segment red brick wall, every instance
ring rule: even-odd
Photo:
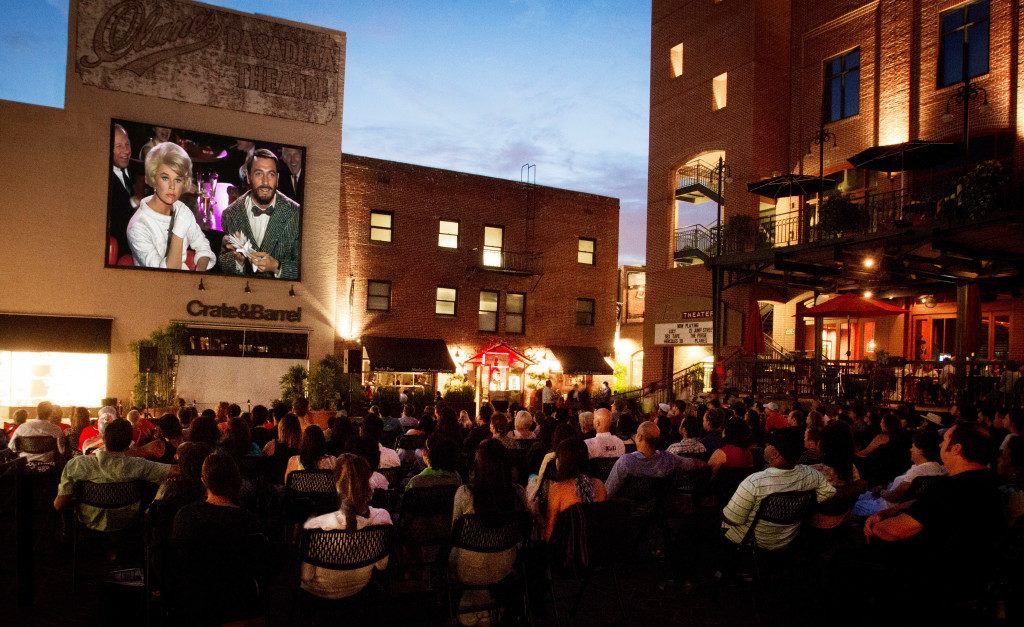
[[[648,333],[659,322],[658,313],[681,294],[710,294],[710,275],[702,267],[670,270],[673,244],[672,171],[692,156],[708,150],[724,150],[735,181],[726,187],[726,216],[738,211],[755,211],[757,200],[745,191],[746,183],[780,170],[818,174],[818,150],[811,148],[811,137],[819,130],[824,61],[859,46],[861,51],[859,114],[827,125],[837,137],[837,149],[824,151],[825,173],[850,167],[845,159],[870,146],[915,139],[960,141],[962,130],[962,105],[952,105],[953,120],[944,123],[941,118],[956,86],[938,89],[939,13],[963,3],[958,0],[786,0],[755,2],[688,0],[654,0],[652,14],[651,93],[647,263]],[[1016,162],[1024,156],[1024,143],[1016,129],[1022,105],[1020,100],[1022,49],[1019,0],[992,0],[990,6],[990,72],[975,81],[988,92],[988,110],[971,103],[971,136],[1003,130],[1014,131]],[[711,78],[728,70],[728,105],[723,111],[711,112]],[[666,351],[649,347],[645,355],[645,383],[663,375]],[[1014,314],[1011,332],[1011,355],[1024,356],[1024,319]],[[683,76],[672,78],[668,49],[684,42]],[[882,189],[900,184],[898,178],[887,182],[883,174],[878,182]],[[745,307],[731,289],[726,297]]]
[[[536,217],[529,242],[526,231],[527,186],[519,182],[345,154],[342,159],[343,202],[340,222],[342,247],[339,264],[338,317],[348,314],[348,276],[354,277],[353,334],[445,339],[448,344],[481,348],[499,340],[521,350],[553,344],[595,346],[608,355],[612,352],[616,314],[618,215],[618,199],[534,185]],[[466,269],[480,263],[484,225],[504,225],[504,250],[543,252],[541,276],[517,277],[490,272],[471,272]],[[500,290],[498,334],[478,332],[478,306],[480,289]],[[506,292],[526,293],[525,335],[504,333],[504,308]],[[392,281],[391,312],[366,312],[367,279]],[[393,211],[393,243],[369,242],[370,210]],[[438,286],[458,287],[457,315],[453,318],[435,315],[435,291]],[[460,220],[459,249],[438,247],[438,220]],[[590,298],[596,301],[595,324],[589,328],[575,325],[576,298]],[[576,262],[579,237],[596,239],[596,266],[587,266]],[[339,337],[339,348],[346,343]]]

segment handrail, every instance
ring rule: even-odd
[[[632,400],[641,401],[647,398],[653,398],[656,403],[667,402],[674,399],[676,395],[690,380],[693,375],[700,374],[700,378],[693,380],[700,383],[698,393],[704,389],[704,381],[709,366],[700,361],[676,372],[669,376],[643,386],[612,395],[612,400],[622,400],[627,401]]]
[[[699,184],[709,190],[715,190],[718,185],[718,177],[717,168],[709,166],[699,161],[698,162],[680,167],[676,171],[676,177],[677,189]]]

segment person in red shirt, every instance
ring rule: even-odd
[[[137,410],[132,410],[128,413],[127,418],[133,427],[132,442],[137,446],[144,444],[153,438],[156,430],[154,423],[142,416],[141,412]]]
[[[769,433],[775,430],[786,428],[790,426],[786,416],[779,412],[778,406],[775,402],[771,402],[765,405],[766,412],[765,425],[765,431]]]

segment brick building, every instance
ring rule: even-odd
[[[652,15],[651,95],[645,383],[663,379],[708,351],[699,347],[660,346],[657,324],[677,323],[682,315],[711,303],[712,266],[722,268],[724,288],[723,357],[740,350],[745,318],[771,305],[769,352],[797,351],[833,359],[871,358],[878,349],[918,361],[956,354],[983,361],[1024,358],[1024,304],[1019,297],[1020,278],[1013,266],[1021,261],[1019,167],[1024,148],[1019,129],[1021,40],[1019,8],[1007,0],[897,2],[893,0],[830,2],[696,2],[655,0]],[[806,307],[841,292],[870,293],[910,312],[870,321],[827,319],[817,323],[794,316]],[[870,163],[855,168],[849,161],[867,149],[917,140],[953,143],[947,157],[919,168],[904,164],[889,173]],[[819,176],[819,170],[838,194],[819,208],[815,195],[772,199],[747,192],[747,184],[787,173]],[[713,200],[721,183],[724,224],[693,225],[694,202]],[[970,193],[993,167],[998,172],[990,206]],[[840,205],[856,221],[838,228],[829,215]],[[724,172],[715,172],[720,157],[728,165]],[[969,297],[981,302],[973,308],[963,305]]]
[[[339,238],[338,351],[345,351],[351,371],[360,355],[365,380],[378,385],[425,385],[436,389],[449,383],[452,370],[495,400],[517,397],[519,392],[553,373],[556,385],[570,386],[595,374],[612,374],[604,358],[612,355],[616,316],[618,200],[574,191],[346,154],[342,159],[342,207]],[[393,338],[418,338],[435,342],[401,343],[407,347],[398,357],[388,353]],[[504,345],[477,363],[466,363],[486,349]]]

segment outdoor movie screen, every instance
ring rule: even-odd
[[[301,221],[305,178],[303,147],[249,139],[242,139],[152,124],[111,119],[109,163],[106,266],[167,270],[281,279],[295,281],[300,280]]]

